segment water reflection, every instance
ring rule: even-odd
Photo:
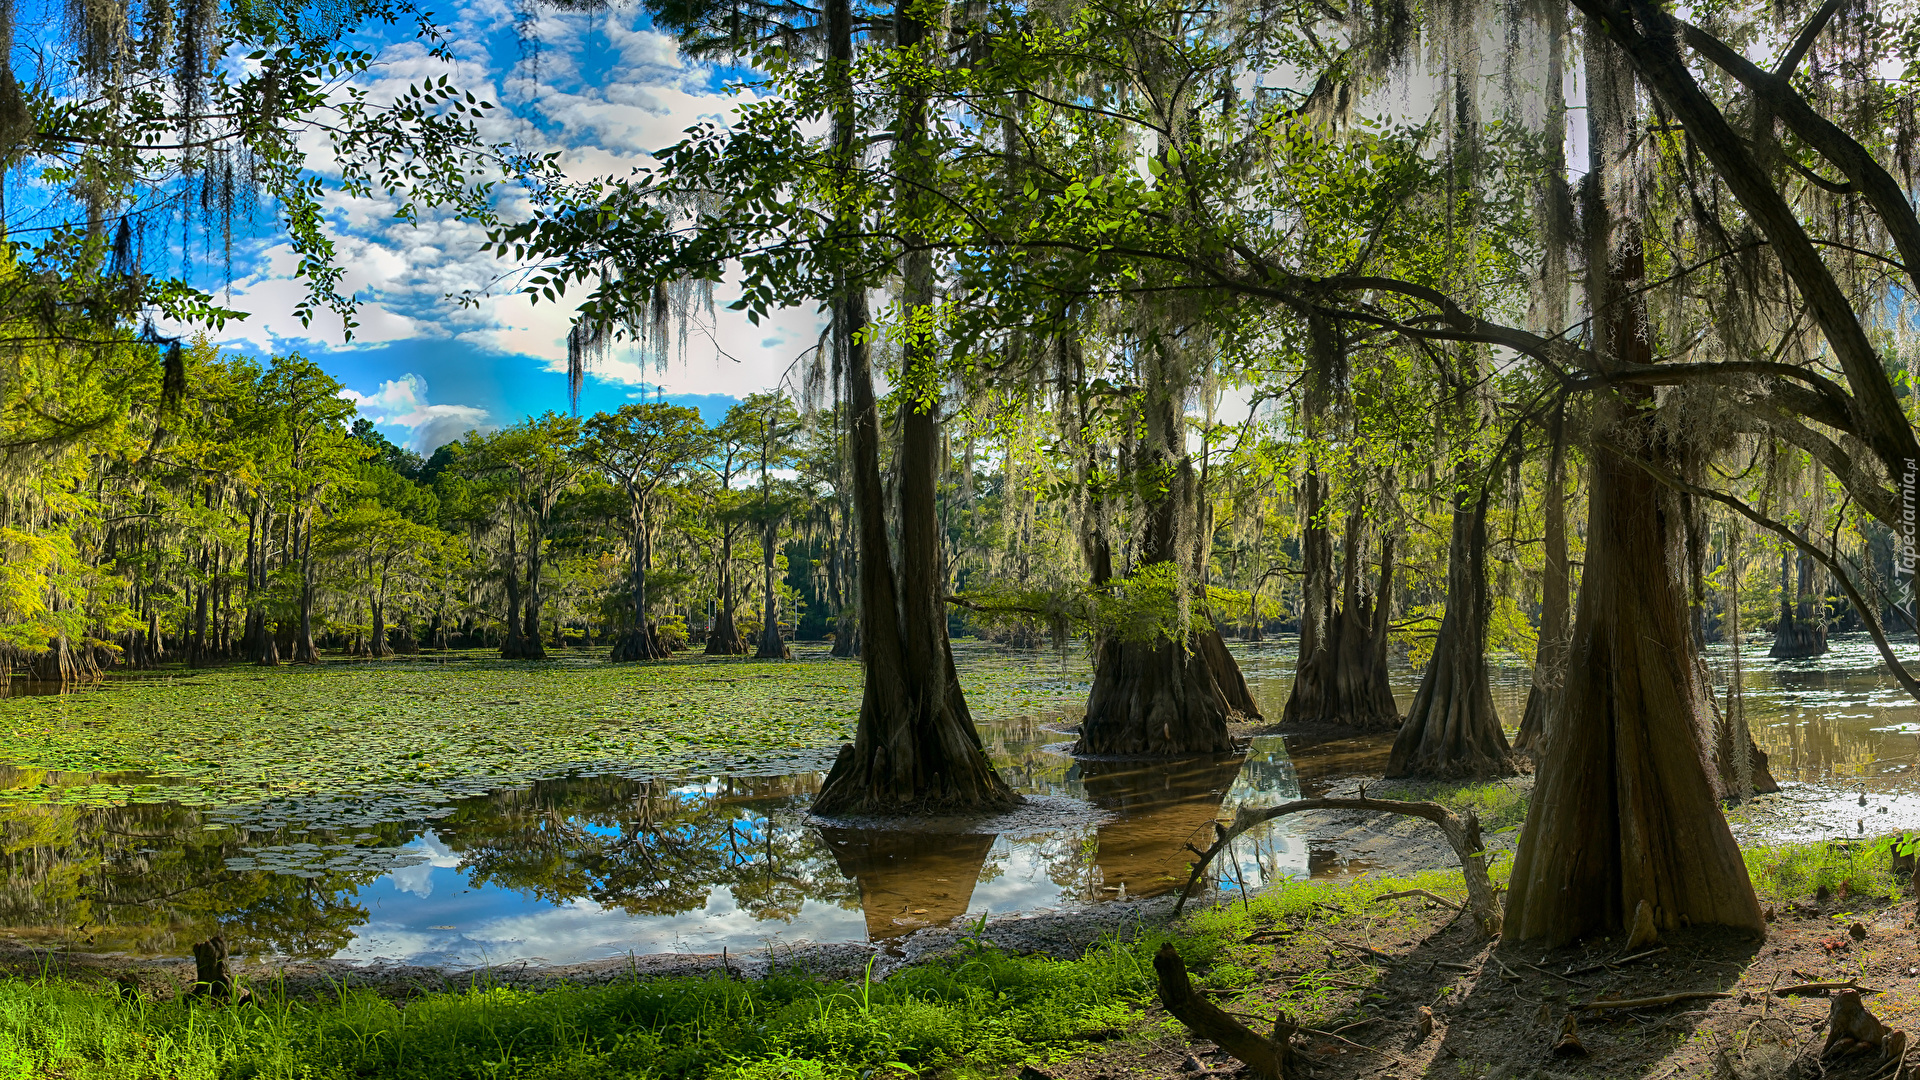
[[[246,952],[467,964],[518,958],[570,962],[635,951],[739,949],[781,942],[884,939],[973,914],[1054,908],[1116,896],[1162,893],[1185,879],[1188,841],[1204,843],[1213,822],[1243,803],[1295,798],[1299,789],[1279,740],[1265,740],[1251,757],[1164,764],[1077,763],[1041,748],[1059,733],[1034,724],[1000,733],[1025,791],[1078,798],[1109,815],[1096,823],[1013,835],[889,832],[813,827],[806,813],[820,776],[720,778],[679,785],[590,776],[547,781],[452,803],[435,819],[349,830],[224,828],[196,810],[171,804],[120,807],[0,803],[0,847],[9,871],[0,896],[0,925],[14,937],[147,954],[180,954],[190,942],[218,932]],[[1305,846],[1278,824],[1248,842],[1248,882],[1306,874]],[[33,782],[86,792],[96,777],[36,775]]]
[[[189,942],[220,931],[245,952],[463,964],[520,959],[566,962],[644,951],[746,949],[768,944],[883,939],[982,913],[1037,910],[1169,891],[1185,879],[1191,852],[1238,810],[1315,793],[1332,777],[1380,771],[1388,743],[1379,737],[1325,743],[1292,757],[1280,737],[1257,739],[1248,756],[1156,764],[1076,761],[1065,754],[1075,716],[1018,716],[983,725],[983,736],[1001,772],[1021,792],[1081,801],[1098,814],[1077,825],[1006,834],[898,833],[814,827],[806,813],[820,776],[708,777],[648,782],[600,775],[549,780],[448,803],[408,820],[344,824],[351,816],[256,815],[258,827],[220,823],[220,815],[173,804],[112,806],[144,778],[0,770],[0,788],[60,787],[72,806],[0,799],[0,851],[8,875],[0,890],[0,929],[19,937],[140,953],[181,955]],[[1904,789],[1920,755],[1920,708],[1894,688],[1865,639],[1834,638],[1829,656],[1809,661],[1769,661],[1762,641],[1742,653],[1746,713],[1780,777]],[[1227,889],[1365,868],[1334,859],[1287,819],[1243,838],[1217,868]],[[1277,716],[1291,681],[1292,648],[1272,644],[1239,652],[1257,699]],[[1495,703],[1508,725],[1518,724],[1528,679],[1522,664],[1494,665]],[[1046,680],[1083,678],[1075,663],[1048,656],[1018,660]],[[1401,665],[1392,684],[1404,703],[1414,690],[1415,674]],[[1732,666],[1724,648],[1710,659],[1719,678]]]
[[[1876,790],[1908,786],[1910,767],[1920,760],[1920,705],[1901,690],[1887,671],[1871,639],[1862,633],[1829,637],[1830,651],[1820,658],[1781,661],[1767,658],[1768,640],[1749,641],[1740,651],[1741,685],[1746,716],[1759,745],[1769,754],[1772,769],[1780,780],[1861,782]],[[1733,667],[1731,647],[1722,644],[1709,650],[1709,663],[1722,698]],[[1920,667],[1920,644],[1896,643],[1895,652],[1911,668]]]

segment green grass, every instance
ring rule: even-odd
[[[1892,849],[1897,838],[1890,836],[1858,841],[1826,841],[1807,844],[1763,845],[1743,848],[1742,852],[1757,894],[1763,902],[1780,902],[1811,896],[1823,887],[1833,894],[1891,900],[1901,899],[1904,883],[1891,870]]]
[[[1072,961],[1012,957],[986,948],[898,973],[884,982],[842,984],[799,975],[740,982],[722,977],[668,979],[536,992],[483,986],[395,1003],[368,992],[350,992],[325,1003],[270,999],[261,1006],[224,1007],[185,1001],[124,1000],[113,993],[54,980],[0,982],[0,1080],[178,1080],[268,1078],[291,1080],[514,1078],[533,1080],[756,1080],[777,1077],[849,1078],[943,1068],[963,1075],[1063,1057],[1086,1035],[1131,1027],[1150,988],[1152,940],[1108,944]]]

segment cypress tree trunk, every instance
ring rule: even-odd
[[[775,550],[777,524],[771,520],[763,524],[763,626],[754,659],[791,659],[791,653],[780,633]]]
[[[1487,490],[1470,501],[1464,467],[1459,470],[1450,546],[1446,608],[1433,653],[1393,747],[1386,773],[1387,777],[1474,778],[1514,775],[1515,765],[1492,701],[1484,651],[1487,627],[1486,536]]]
[[[735,612],[736,605],[733,572],[733,525],[722,523],[722,550],[718,574],[718,597],[716,617],[706,640],[705,655],[744,655],[747,647],[736,625]]]
[[[1525,711],[1513,749],[1530,754],[1538,747],[1555,696],[1564,683],[1570,625],[1570,586],[1565,487],[1565,418],[1563,405],[1555,410],[1548,430],[1551,445],[1543,510],[1544,556],[1541,629]]]
[[[1360,574],[1364,559],[1364,520],[1358,500],[1350,510],[1346,529],[1341,604],[1337,611],[1332,606],[1332,550],[1324,518],[1325,482],[1310,468],[1304,484],[1304,502],[1308,520],[1301,542],[1304,582],[1296,675],[1281,723],[1289,727],[1336,725],[1365,732],[1393,730],[1401,720],[1388,680],[1387,651],[1393,576],[1393,543],[1391,535],[1382,539],[1380,584],[1370,601],[1360,596]]]
[[[505,637],[501,647],[501,657],[507,659],[520,659],[526,656],[522,640],[522,601],[518,574],[519,570],[515,532],[510,527],[508,535],[504,583],[508,604],[508,613],[505,622]]]
[[[370,655],[375,658],[384,658],[392,655],[393,651],[387,640],[387,630],[384,615],[384,602],[377,597],[371,604],[371,612]]]
[[[859,583],[865,681],[855,743],[843,746],[813,806],[816,815],[905,814],[928,811],[979,812],[1008,809],[1022,801],[993,770],[960,689],[946,631],[936,499],[939,458],[938,426],[931,406],[902,394],[899,450],[895,463],[899,508],[900,557],[898,578],[890,556],[884,491],[879,472],[879,419],[874,395],[870,344],[862,339],[869,319],[863,285],[848,281],[834,300],[836,348],[845,359],[850,415],[849,456],[859,541]],[[830,0],[826,9],[831,67],[836,84],[833,139],[838,160],[852,163],[854,134],[851,90],[852,22],[847,0]],[[905,87],[897,150],[908,169],[920,158],[927,120],[925,89]],[[916,313],[934,300],[931,255],[919,250],[903,258],[905,306]],[[932,376],[934,342],[918,335],[902,350],[907,379]],[[904,1],[895,10],[896,41],[902,49],[920,46],[928,30]]]
[[[661,640],[651,619],[648,585],[651,567],[651,530],[637,510],[630,527],[633,552],[630,571],[630,588],[632,599],[629,609],[629,624],[610,654],[610,660],[620,662],[671,658],[671,650]]]
[[[1091,689],[1075,755],[1151,757],[1230,753],[1234,745],[1227,726],[1231,717],[1259,720],[1260,715],[1237,664],[1212,622],[1191,633],[1187,642],[1104,640],[1099,643]],[[1151,468],[1170,477],[1165,496],[1147,508],[1138,565],[1187,564],[1190,558],[1179,542],[1182,524],[1193,530],[1200,515],[1196,478],[1183,444],[1182,402],[1176,392],[1161,384],[1147,390]],[[1094,559],[1094,585],[1105,585],[1110,578],[1110,557]]]
[[[1658,929],[1715,924],[1764,934],[1764,922],[1741,854],[1714,798],[1709,749],[1700,742],[1710,711],[1692,647],[1684,550],[1686,527],[1676,495],[1611,447],[1632,447],[1678,475],[1687,475],[1679,449],[1657,425],[1651,392],[1637,388],[1610,399],[1611,438],[1595,447],[1588,540],[1561,707],[1539,753],[1533,796],[1511,879],[1505,926],[1507,940],[1554,945],[1622,929],[1644,901]],[[1637,125],[1631,82],[1617,49],[1598,32],[1587,34],[1590,143],[1598,166],[1588,185],[1589,295],[1602,362],[1652,363],[1643,298],[1633,290],[1645,273],[1636,220],[1614,219],[1601,172]]]
[[[527,560],[528,572],[524,605],[524,624],[520,637],[521,658],[543,660],[548,657],[540,630],[540,615],[542,604],[540,582],[543,563],[541,556],[541,538],[537,534],[529,537]]]
[[[297,663],[319,664],[321,659],[312,635],[312,612],[315,596],[314,572],[311,548],[312,532],[311,509],[302,515],[300,531],[297,535],[296,546],[300,553],[302,580],[298,629],[291,653],[292,660]]]
[[[1773,658],[1810,658],[1824,655],[1828,648],[1823,602],[1817,597],[1816,568],[1809,558],[1789,550],[1782,555],[1782,613],[1769,654]]]

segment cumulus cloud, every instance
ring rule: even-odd
[[[486,432],[499,428],[486,409],[470,405],[429,403],[426,379],[410,371],[397,379],[383,382],[375,393],[367,394],[348,389],[341,391],[341,396],[355,404],[361,414],[380,426],[406,429],[405,445],[426,454],[475,430]]]
[[[536,50],[522,49],[516,6],[501,0],[473,0],[454,9],[450,59],[432,56],[417,40],[364,42],[379,58],[356,84],[372,103],[392,101],[412,86],[441,78],[502,106],[481,121],[482,137],[533,153],[559,152],[561,165],[574,179],[623,175],[653,162],[652,152],[679,140],[693,123],[723,119],[754,94],[720,88],[713,68],[681,55],[672,36],[650,29],[639,9],[586,15],[540,9],[535,18]],[[246,272],[231,283],[231,306],[252,316],[229,325],[216,339],[264,353],[315,347],[335,348],[431,338],[452,339],[542,362],[548,371],[564,370],[572,305],[534,304],[513,289],[526,268],[480,252],[485,230],[438,207],[416,205],[414,221],[403,217],[399,200],[380,194],[352,197],[334,189],[323,197],[324,229],[346,274],[340,286],[360,303],[350,343],[336,316],[322,310],[307,327],[292,315],[307,289],[295,276],[298,259],[286,243],[256,243],[240,262]],[[784,312],[759,327],[724,309],[663,372],[630,352],[610,358],[589,376],[602,383],[668,393],[744,395],[774,385],[818,339],[821,320],[812,310]],[[366,410],[381,409],[379,423],[407,429],[409,444],[429,449],[471,428],[498,426],[475,406],[427,403],[424,380],[410,372],[355,400]],[[504,218],[516,221],[532,210],[526,192],[505,184],[495,194]],[[315,131],[302,142],[316,170],[337,176],[323,137]],[[451,297],[479,298],[463,306]]]

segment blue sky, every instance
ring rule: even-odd
[[[481,230],[447,216],[424,213],[417,228],[397,219],[389,199],[329,199],[329,228],[361,308],[353,342],[344,341],[337,320],[322,314],[305,328],[290,313],[305,287],[292,276],[296,261],[264,214],[254,236],[235,238],[234,280],[201,280],[251,317],[216,336],[222,345],[256,355],[297,351],[322,364],[391,439],[425,453],[471,428],[490,429],[551,409],[566,410],[565,339],[572,307],[530,303],[511,290],[515,267],[480,253]],[[362,84],[378,99],[440,74],[500,106],[484,133],[538,152],[558,150],[575,177],[627,173],[702,119],[723,118],[738,101],[723,86],[737,75],[684,59],[668,36],[652,31],[643,12],[631,5],[589,15],[537,11],[537,50],[526,51],[515,32],[514,9],[502,0],[480,0],[439,16],[452,33],[454,64],[434,60],[419,42],[400,39],[366,41],[380,62]],[[797,309],[758,327],[723,310],[731,297],[723,284],[711,324],[696,329],[663,369],[619,350],[590,370],[580,404],[583,412],[660,398],[698,406],[711,422],[734,400],[772,385],[819,336],[817,315]],[[492,295],[463,310],[448,295],[490,288]],[[510,216],[519,209],[516,192],[507,191],[501,205]],[[319,163],[325,147],[316,138],[310,149]]]

